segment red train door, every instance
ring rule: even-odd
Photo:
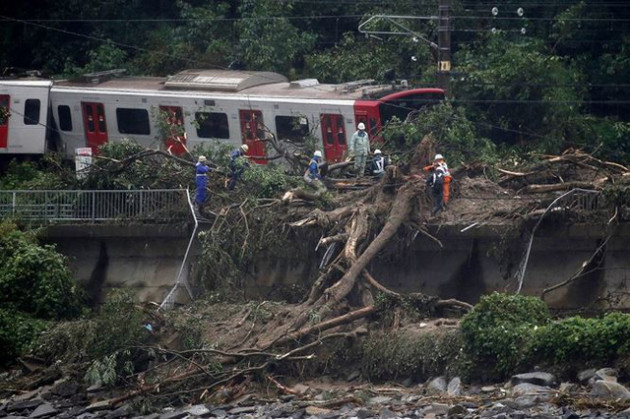
[[[247,154],[252,157],[253,161],[259,164],[267,164],[267,160],[259,157],[266,157],[266,146],[265,142],[259,139],[264,138],[264,125],[261,111],[257,110],[239,110],[239,114],[242,134],[242,143],[248,145],[249,149]]]
[[[8,131],[10,108],[10,95],[0,95],[0,148],[8,148]]]
[[[168,130],[166,141],[166,147],[173,155],[182,155],[187,151],[186,146],[186,140],[182,107],[174,106],[161,106],[159,107],[160,111],[160,117],[164,117],[166,119],[166,123]]]
[[[379,115],[378,106],[378,102],[374,101],[357,101],[355,105],[355,122],[357,126],[361,121],[365,124],[369,137],[371,143],[382,143],[383,141],[381,134],[381,129],[382,127]]]
[[[103,103],[98,103],[82,102],[82,107],[85,133],[87,146],[92,148],[93,153],[97,154],[99,145],[107,143],[108,139],[106,122]]]
[[[320,118],[322,131],[322,135],[326,160],[333,163],[341,161],[347,149],[347,143],[345,130],[343,116],[338,114],[320,114]]]

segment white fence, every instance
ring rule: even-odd
[[[27,221],[50,223],[65,222],[133,222],[158,223],[169,222],[186,219],[190,214],[188,202],[188,191],[183,189],[163,190],[110,190],[106,191],[76,190],[52,190],[38,191],[22,190],[0,191],[0,218],[12,218]]]

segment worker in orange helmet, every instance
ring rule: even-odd
[[[436,154],[432,164],[424,167],[423,171],[430,173],[429,177],[427,179],[427,186],[430,186],[432,191],[435,202],[435,206],[433,211],[433,215],[437,215],[447,204],[450,198],[450,185],[452,178],[444,157],[440,154]]]

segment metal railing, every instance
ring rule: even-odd
[[[0,218],[13,218],[26,221],[51,223],[64,222],[133,222],[162,223],[185,219],[189,216],[188,191],[183,189],[159,190],[54,190],[38,191],[22,190],[0,191]]]

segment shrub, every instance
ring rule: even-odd
[[[423,381],[431,376],[442,375],[460,375],[463,371],[464,359],[462,349],[462,337],[458,331],[447,331],[412,335],[403,333],[372,336],[367,339],[362,348],[362,373],[367,379],[380,381],[407,378],[412,378],[418,381]]]
[[[50,319],[75,317],[80,314],[81,304],[78,291],[67,265],[65,257],[57,252],[53,246],[40,246],[32,234],[19,231],[12,223],[3,223],[0,229],[0,303],[41,318]]]
[[[522,364],[525,356],[524,346],[536,328],[547,324],[550,320],[549,312],[545,303],[537,298],[496,293],[483,297],[470,313],[463,318],[461,325],[465,351],[473,363],[472,376],[484,380],[500,380],[510,374]]]
[[[527,347],[527,354],[529,361],[539,363],[557,368],[563,372],[575,372],[588,367],[600,367],[604,365],[610,365],[622,355],[626,354],[630,348],[630,314],[618,313],[611,313],[601,318],[583,318],[579,316],[564,319],[540,328],[533,333]]]
[[[0,309],[0,348],[3,348],[0,352],[0,364],[4,364],[10,362],[30,347],[31,343],[46,327],[46,322],[31,317],[26,314],[13,310]]]

